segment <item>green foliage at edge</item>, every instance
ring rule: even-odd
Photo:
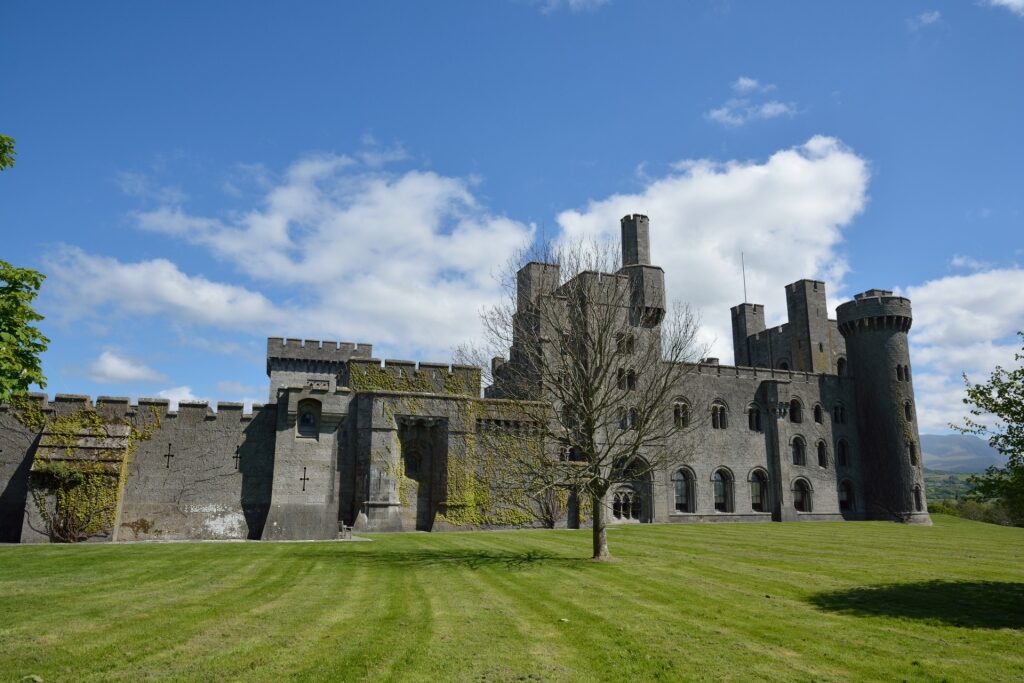
[[[35,384],[42,388],[47,384],[41,368],[40,355],[47,350],[49,341],[33,323],[44,319],[33,309],[32,304],[45,277],[40,273],[31,269],[15,267],[5,261],[0,261],[0,401],[7,401],[14,397],[25,393],[30,385]]]
[[[986,383],[972,384],[964,374],[967,396],[963,402],[970,407],[970,417],[965,418],[963,426],[951,425],[960,432],[988,438],[989,445],[1008,458],[1007,466],[1001,468],[992,466],[985,473],[971,478],[973,497],[989,500],[998,499],[1005,507],[1016,525],[1024,525],[1024,364],[1011,371],[997,365]],[[989,416],[994,416],[998,422],[991,427],[983,421]],[[1016,362],[1024,360],[1024,352],[1014,354]],[[1017,333],[1024,341],[1024,332]]]

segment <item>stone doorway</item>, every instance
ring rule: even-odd
[[[401,515],[408,528],[424,531],[432,530],[439,503],[439,495],[442,491],[439,478],[444,469],[444,448],[446,429],[443,420],[413,417],[402,417],[397,419],[399,428],[398,434],[401,451],[401,470],[399,480],[399,490],[402,507]]]

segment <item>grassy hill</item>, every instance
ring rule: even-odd
[[[924,478],[929,501],[936,501],[956,499],[965,495],[971,488],[968,479],[972,474],[949,472],[925,469]]]
[[[614,529],[609,536],[618,561],[602,565],[586,561],[590,541],[587,532],[559,531],[376,535],[367,543],[219,543],[82,546],[0,546],[0,679],[16,681],[33,674],[47,681],[132,681],[160,677],[178,680],[464,680],[468,681],[760,679],[773,680],[1024,680],[1024,531],[939,516],[931,528],[882,523],[648,525]]]

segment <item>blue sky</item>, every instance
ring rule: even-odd
[[[639,211],[651,215],[654,260],[666,269],[670,296],[702,310],[706,336],[726,363],[731,359],[727,307],[742,301],[738,252],[745,252],[750,299],[767,305],[770,323],[784,321],[783,285],[804,276],[827,280],[831,305],[871,286],[896,289],[914,299],[913,360],[923,431],[939,431],[963,414],[961,371],[979,377],[996,362],[1012,363],[1015,331],[1024,327],[1024,0],[944,3],[697,2],[476,0],[463,2],[90,4],[9,2],[0,7],[0,132],[17,138],[18,165],[0,175],[1,258],[48,274],[40,302],[51,347],[43,359],[50,392],[266,401],[265,336],[370,341],[380,356],[445,361],[452,346],[478,333],[476,312],[499,294],[491,275],[518,245],[539,233],[616,237],[618,216]]]

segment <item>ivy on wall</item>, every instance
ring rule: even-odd
[[[65,415],[49,416],[34,401],[22,400],[12,405],[19,421],[27,427],[42,434],[30,473],[29,491],[51,541],[73,543],[112,533],[127,477],[128,465],[139,442],[150,439],[154,431],[161,426],[159,413],[153,407],[140,425],[127,418],[108,418],[93,410],[85,408]],[[96,438],[109,446],[85,457],[82,443]]]

